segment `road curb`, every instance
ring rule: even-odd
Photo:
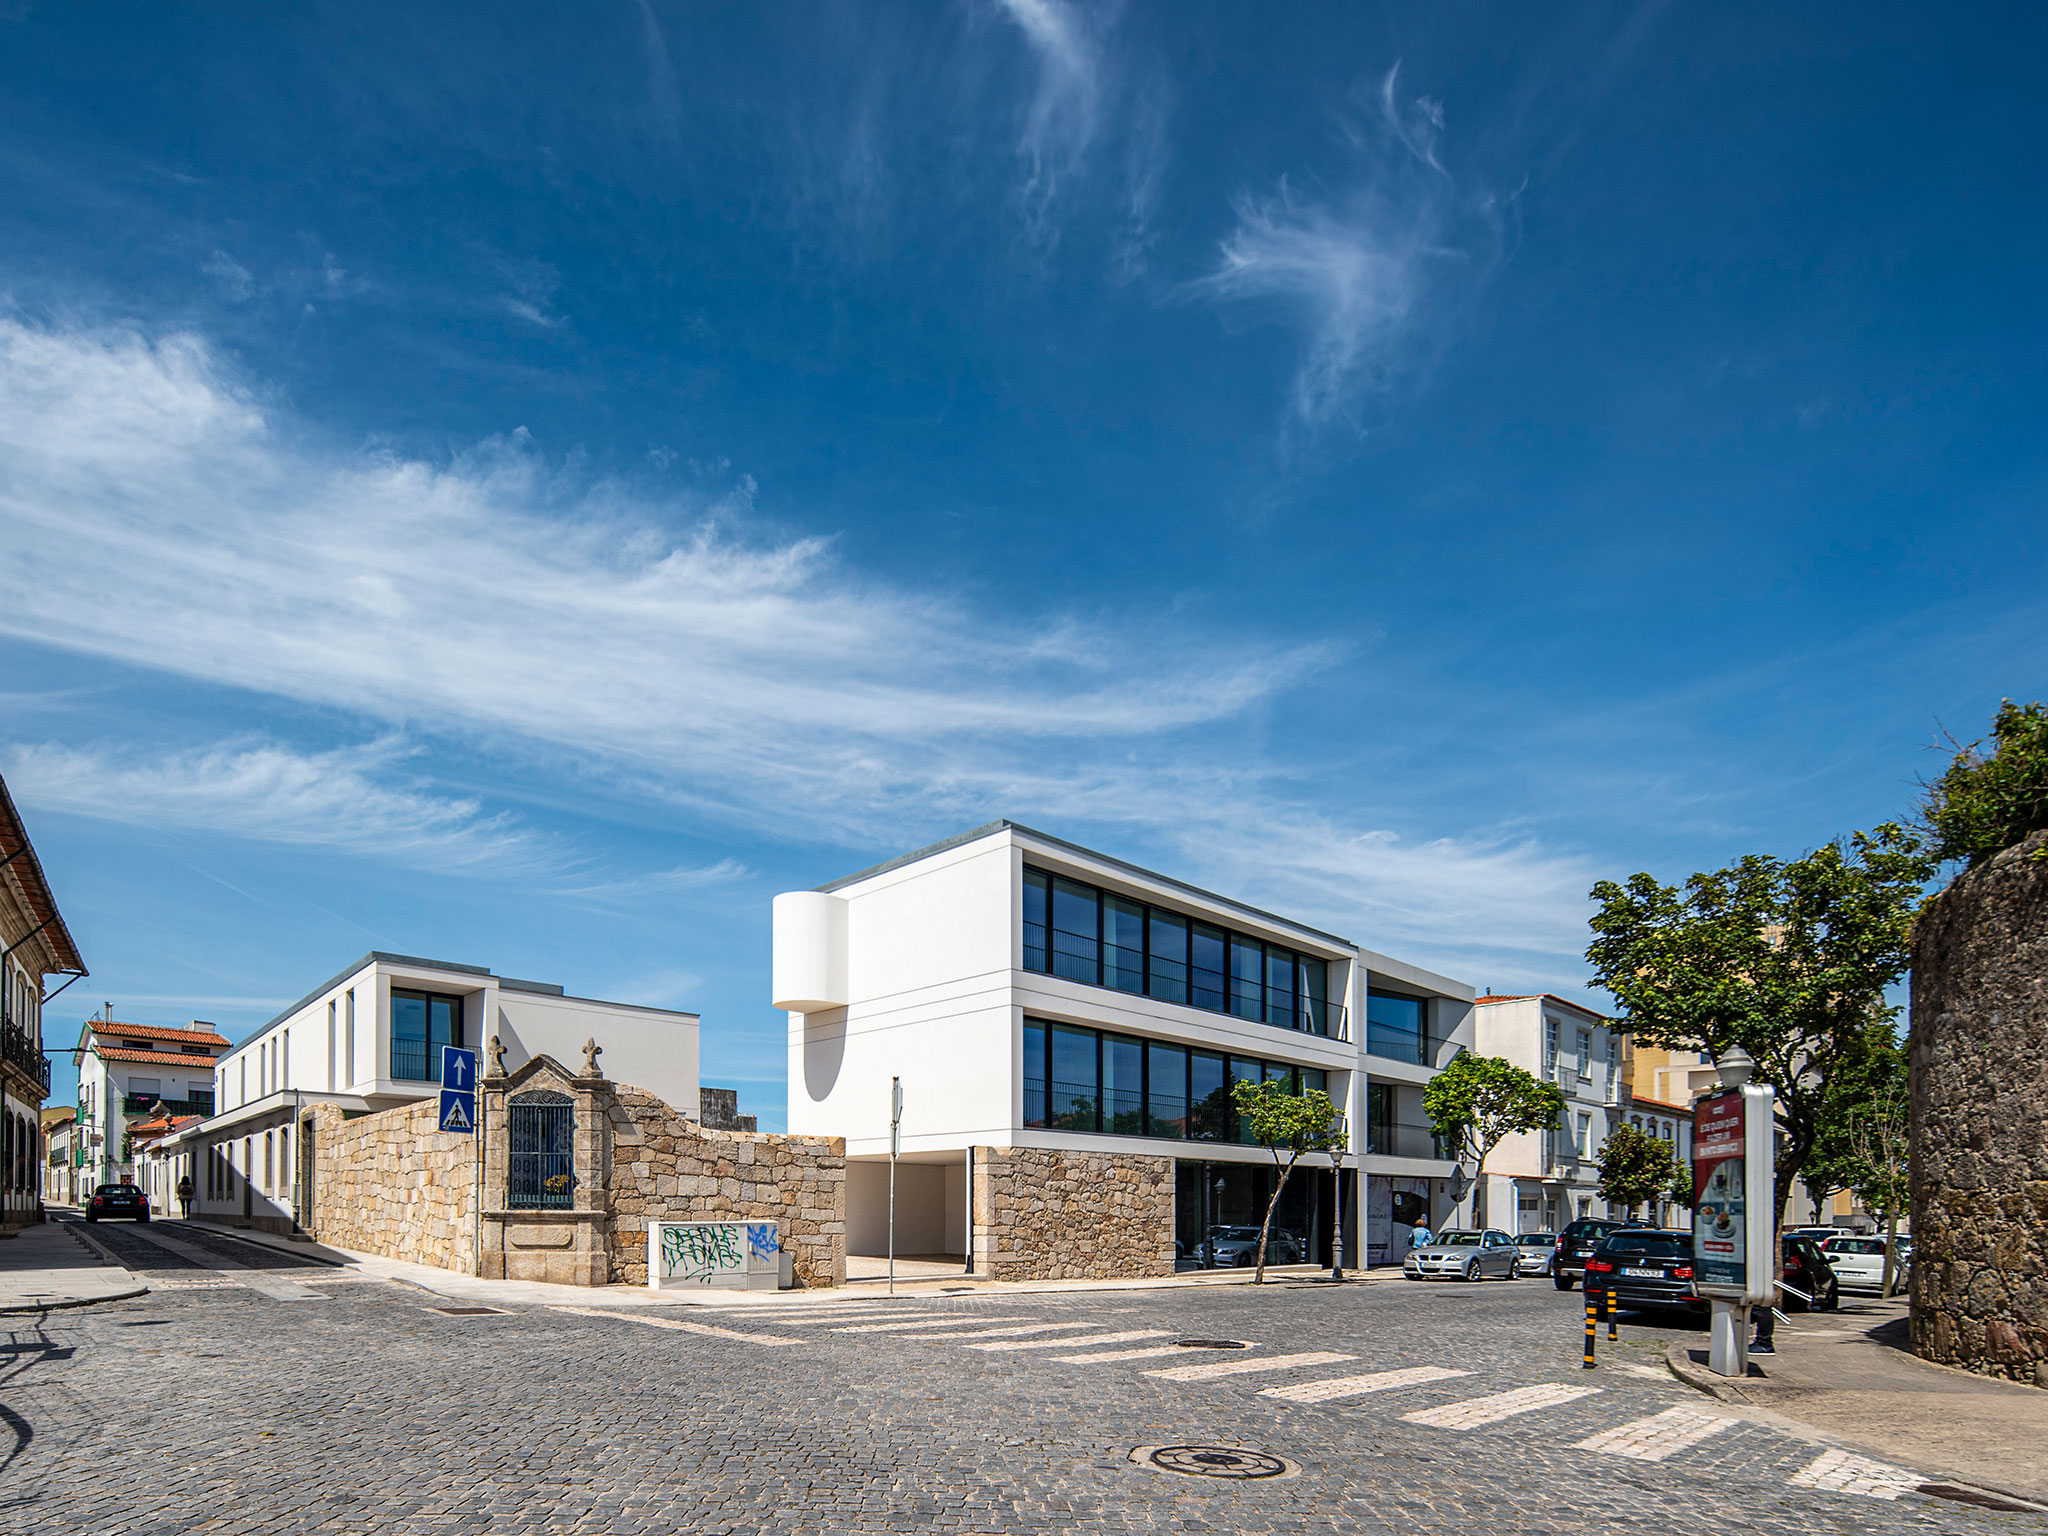
[[[80,1308],[110,1302],[130,1300],[149,1294],[150,1287],[145,1282],[134,1288],[101,1296],[83,1297],[24,1304],[0,1306],[0,1316],[22,1315]],[[83,1231],[81,1223],[73,1220],[56,1223],[107,1264],[126,1270],[119,1260],[111,1251]]]
[[[1678,1380],[1720,1401],[1754,1406],[1753,1401],[1732,1382],[1716,1375],[1690,1358],[1690,1346],[1681,1341],[1667,1347],[1666,1356],[1667,1366]]]

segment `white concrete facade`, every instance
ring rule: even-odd
[[[577,1071],[588,1039],[604,1051],[598,1066],[609,1077],[655,1094],[693,1119],[698,1112],[699,1018],[696,1014],[571,996],[561,986],[498,976],[484,967],[374,951],[334,976],[223,1055],[215,1067],[216,1107],[212,1117],[165,1140],[161,1150],[194,1179],[194,1215],[288,1231],[300,1202],[297,1126],[306,1107],[331,1102],[352,1116],[438,1096],[442,1044],[477,1050],[483,1070],[489,1071],[488,1043],[496,1037],[509,1073],[542,1053]],[[424,1032],[409,1026],[420,1018],[429,1021]]]
[[[209,1114],[215,1106],[215,1061],[230,1048],[230,1042],[209,1023],[195,1020],[189,1027],[136,1025],[97,1017],[84,1023],[73,1055],[79,1072],[78,1131],[83,1158],[76,1187],[81,1199],[104,1183],[139,1182],[139,1170],[129,1138],[129,1129],[149,1118],[159,1104],[176,1114]]]
[[[1557,1127],[1508,1136],[1487,1160],[1484,1212],[1486,1224],[1511,1232],[1554,1232],[1578,1216],[1621,1216],[1598,1193],[1597,1158],[1620,1113],[1624,1099],[1623,1038],[1606,1017],[1554,995],[1481,997],[1475,1007],[1475,1050],[1478,1055],[1502,1058],[1563,1090],[1567,1104]]]
[[[870,1189],[889,1152],[891,1078],[903,1086],[898,1252],[962,1252],[969,1148],[1037,1148],[1175,1158],[1186,1165],[1271,1167],[1265,1150],[1231,1141],[1143,1134],[1153,1110],[1116,1116],[1142,1133],[1054,1128],[1055,1115],[1027,1112],[1027,1047],[1038,1027],[1066,1026],[1145,1045],[1144,1092],[1152,1093],[1152,1046],[1255,1064],[1322,1087],[1347,1114],[1352,1192],[1343,1226],[1351,1248],[1385,1249],[1392,1238],[1368,1228],[1372,1193],[1413,1181],[1433,1220],[1447,1209],[1453,1167],[1426,1133],[1373,1123],[1373,1108],[1420,1117],[1420,1088],[1470,1036],[1472,988],[1337,937],[1010,822],[998,822],[828,885],[774,899],[774,1004],[789,1012],[789,1132],[847,1138],[850,1253],[874,1252]],[[1076,882],[1098,893],[1098,933],[1110,908],[1144,932],[1141,950],[1123,948],[1125,985],[1058,975],[1027,941],[1027,888],[1039,877]],[[1263,953],[1282,981],[1267,980],[1257,1016],[1155,994],[1154,918],[1223,932],[1231,955]],[[1383,991],[1422,1022],[1411,1036],[1367,1030],[1368,1003]],[[904,1178],[919,1182],[919,1245],[904,1246]],[[1396,1040],[1405,1059],[1370,1055],[1368,1044]],[[1196,996],[1192,957],[1185,994]]]

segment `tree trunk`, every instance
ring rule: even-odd
[[[1882,1273],[1881,1296],[1888,1300],[1895,1295],[1898,1275],[1897,1256],[1897,1201],[1888,1202],[1886,1217],[1886,1229],[1884,1262]]]
[[[1262,1285],[1268,1239],[1271,1222],[1286,1183],[1293,1170],[1294,1161],[1298,1160],[1299,1152],[1283,1168],[1276,1150],[1275,1157],[1276,1168],[1280,1175],[1262,1223],[1255,1267],[1255,1284]]]

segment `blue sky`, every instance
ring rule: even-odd
[[[1102,5],[986,0],[904,6],[68,7],[0,8],[0,523],[11,569],[0,617],[0,759],[93,973],[56,1007],[55,1037],[107,999],[128,1020],[212,1019],[237,1036],[370,947],[426,954],[704,1015],[704,1075],[780,1126],[784,1026],[767,1004],[768,898],[1005,815],[1285,911],[1486,987],[1583,993],[1586,888],[1643,867],[1670,879],[1756,850],[1791,854],[1907,809],[1943,729],[1976,736],[2000,698],[2044,693],[2041,22],[2026,9]]]

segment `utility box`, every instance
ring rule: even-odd
[[[652,1221],[647,1227],[649,1287],[658,1290],[695,1288],[775,1290],[783,1285],[784,1260],[777,1221],[734,1221],[688,1222]]]

